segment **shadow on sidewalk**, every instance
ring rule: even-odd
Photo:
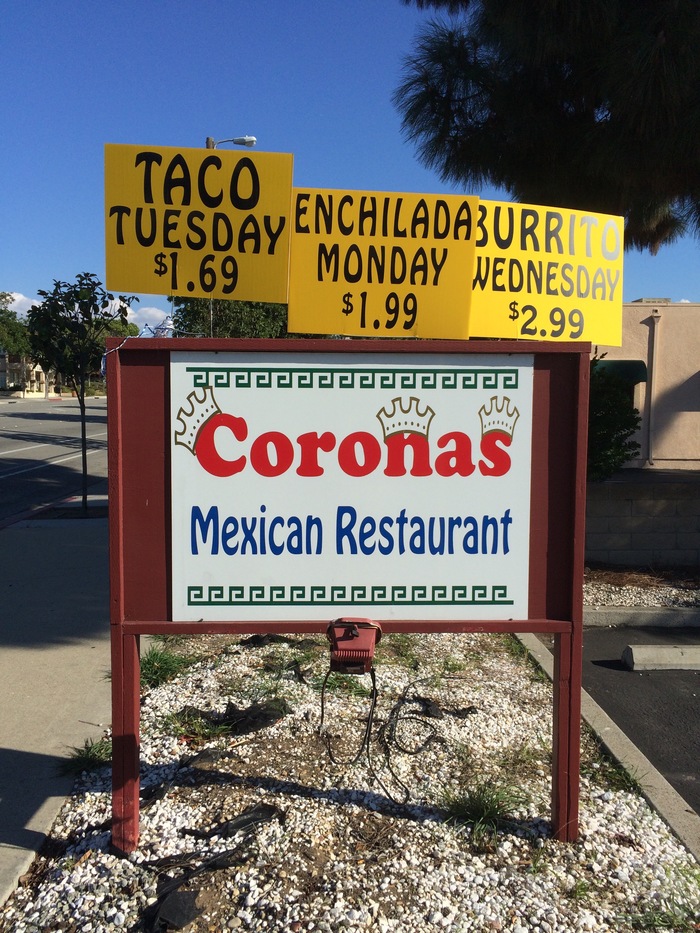
[[[50,805],[52,813],[57,812],[66,796],[70,794],[74,781],[72,776],[61,774],[59,769],[66,760],[57,756],[40,754],[12,749],[0,748],[0,846],[37,852],[45,839],[45,832],[33,826],[49,827],[53,817],[47,820],[46,814],[40,812]]]

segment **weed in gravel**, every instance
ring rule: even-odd
[[[181,672],[194,663],[194,659],[186,655],[182,655],[154,644],[150,646],[141,658],[141,688],[151,689],[173,679]]]
[[[189,635],[179,634],[173,634],[169,635],[155,635],[151,636],[152,640],[160,645],[164,648],[171,648],[179,646],[187,642],[190,637]]]
[[[698,908],[698,897],[700,890],[700,868],[688,867],[676,868],[673,888],[675,893],[670,897],[664,897],[661,904],[652,906],[640,913],[619,918],[630,925],[633,930],[669,930],[675,933],[695,933],[700,927],[700,912]]]
[[[529,778],[536,778],[542,775],[546,770],[551,769],[551,750],[543,746],[537,747],[526,742],[505,748],[497,760],[498,768],[507,774],[517,774],[520,779]]]
[[[454,770],[454,778],[457,784],[461,786],[467,784],[474,776],[477,766],[477,762],[472,749],[465,745],[457,744],[453,751],[452,761]]]
[[[499,830],[512,824],[515,811],[526,803],[526,796],[520,789],[514,786],[497,782],[492,779],[487,779],[466,788],[444,789],[439,802],[449,821],[470,825],[472,843],[477,850],[486,851],[493,848],[496,836]]]
[[[634,930],[668,930],[674,933],[695,933],[698,929],[697,914],[692,914],[685,908],[674,908],[668,909],[651,909],[640,914],[619,918],[625,922]]]
[[[502,643],[507,653],[512,657],[519,660],[527,660],[529,656],[527,649],[514,634],[506,634],[502,636]]]
[[[538,838],[534,842],[532,847],[530,861],[527,869],[530,874],[534,875],[538,875],[543,873],[549,863],[551,852],[544,839]]]
[[[407,668],[410,670],[416,671],[420,665],[420,660],[418,650],[419,644],[414,636],[404,633],[393,633],[384,637],[386,641],[383,647],[389,650],[399,665]]]
[[[536,682],[549,684],[550,680],[546,673],[532,657],[526,648],[515,634],[507,634],[502,636],[502,643],[508,655],[517,660],[525,663],[529,670],[532,679]]]
[[[269,669],[255,672],[255,677],[248,674],[239,674],[219,679],[221,695],[235,697],[250,704],[262,703],[268,700],[279,700],[291,698],[285,690],[287,665],[282,666],[272,659],[269,664]],[[267,659],[263,665],[268,666]]]
[[[212,723],[188,708],[181,711],[169,714],[162,719],[161,725],[164,732],[194,743],[208,741],[230,732],[230,728],[225,725]]]
[[[59,766],[62,774],[79,774],[85,771],[94,771],[110,763],[112,758],[112,744],[110,739],[103,738],[96,741],[89,739],[85,740],[83,747],[72,747],[69,757]]]
[[[611,757],[600,740],[587,725],[583,724],[582,733],[580,774],[613,791],[622,791],[642,795],[642,785],[639,779]]]
[[[449,674],[452,673],[459,673],[468,669],[470,665],[465,657],[458,657],[453,655],[449,655],[442,660],[441,673]]]
[[[578,879],[570,887],[565,890],[565,894],[569,899],[577,901],[584,901],[588,899],[591,893],[591,884],[584,879]]]
[[[360,677],[352,675],[347,675],[335,672],[331,672],[328,676],[326,684],[326,691],[339,692],[358,697],[370,697],[372,692],[370,685],[364,683]],[[314,688],[320,691],[322,689],[325,675],[314,677],[311,684]]]
[[[319,660],[322,655],[327,655],[329,647],[328,642],[315,641],[309,638],[305,638],[291,645],[294,657],[300,666],[308,666]]]

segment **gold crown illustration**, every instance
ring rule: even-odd
[[[397,433],[417,433],[427,437],[431,421],[435,413],[433,409],[427,404],[421,412],[419,405],[419,399],[411,396],[406,407],[402,398],[398,397],[392,400],[391,412],[385,407],[378,412],[377,417],[381,423],[385,441],[390,436]]]
[[[206,421],[221,410],[213,395],[213,390],[211,386],[201,388],[199,395],[196,389],[189,393],[187,397],[187,405],[183,405],[179,410],[176,419],[181,426],[174,431],[174,443],[186,446],[193,454],[198,432]]]
[[[514,403],[511,411],[511,400],[505,396],[500,401],[494,395],[490,400],[488,408],[483,404],[478,414],[480,418],[483,436],[490,432],[498,430],[507,434],[512,438],[514,433],[515,425],[519,416],[519,411]]]

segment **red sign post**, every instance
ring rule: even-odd
[[[126,854],[137,846],[139,825],[139,642],[144,634],[240,634],[269,631],[325,633],[329,622],[340,615],[380,622],[383,632],[529,632],[553,634],[555,659],[553,740],[552,827],[557,840],[573,841],[578,831],[585,473],[590,346],[583,344],[524,343],[512,341],[172,340],[108,341],[110,554],[113,718],[113,848]],[[246,501],[256,514],[227,515],[223,502]],[[318,498],[314,484],[324,484],[326,493]],[[397,483],[405,493],[392,500]]]

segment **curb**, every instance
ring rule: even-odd
[[[602,709],[586,692],[582,689],[582,718],[594,731],[609,754],[639,782],[644,797],[698,862],[700,863],[700,817]],[[553,680],[553,656],[534,634],[524,633],[516,636],[531,656],[551,680]]]
[[[62,519],[51,518],[46,514],[58,508],[77,511],[82,505],[82,495],[75,494],[65,498],[43,504],[0,520],[0,531],[18,524],[28,522],[35,523],[48,521],[56,522]],[[108,502],[107,493],[88,493],[88,507],[106,507]]]
[[[700,646],[647,645],[636,644],[627,646],[622,653],[622,662],[629,670],[636,671],[663,670],[700,670]]]
[[[663,606],[657,607],[630,608],[624,607],[590,607],[584,607],[583,619],[585,627],[648,627],[685,628],[700,627],[700,608],[695,607],[685,608]]]

